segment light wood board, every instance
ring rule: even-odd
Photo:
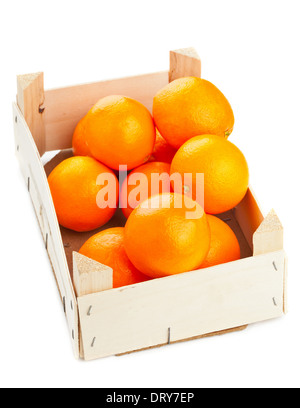
[[[64,306],[74,353],[75,357],[79,358],[79,329],[77,300],[73,288],[62,240],[61,234],[56,215],[46,175],[35,143],[25,120],[18,106],[13,104],[15,141],[17,147],[16,152],[27,187],[39,222],[45,244],[52,266]]]
[[[66,149],[72,147],[72,137],[77,124],[100,98],[110,95],[122,95],[130,97],[144,104],[152,114],[153,97],[160,89],[168,83],[168,72],[163,72],[159,73],[149,74],[101,82],[45,91],[45,110],[44,115],[46,134],[45,141],[46,147],[46,151]]]
[[[180,78],[190,76],[201,77],[201,61],[199,56],[196,50],[192,46],[191,48],[187,48],[175,50],[170,52],[170,63],[169,82],[173,81]]]
[[[206,269],[146,282],[119,289],[114,289],[78,298],[84,354],[86,360],[124,353],[199,336],[282,316],[284,307],[284,284],[285,254],[283,250]]]

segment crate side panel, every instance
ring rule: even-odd
[[[89,360],[169,343],[240,326],[281,316],[283,311],[284,252],[280,251],[201,270],[155,280],[136,285],[81,297],[78,301],[85,359]]]
[[[151,74],[100,82],[53,90],[49,90],[45,92],[45,107],[44,118],[46,130],[46,151],[69,149],[72,145],[72,136],[76,126],[80,119],[83,118],[96,102],[103,97],[110,95],[124,95],[135,99],[142,103],[152,112],[153,98],[156,93],[168,83],[168,72],[163,72],[159,73]]]
[[[53,204],[49,187],[44,169],[36,146],[29,129],[21,112],[16,104],[13,104],[14,123],[15,139],[17,147],[17,157],[20,163],[22,172],[26,182],[42,233],[45,243],[62,299],[64,299],[65,309],[69,330],[72,337],[72,343],[75,356],[79,357],[78,311],[77,302],[71,281],[59,227]]]

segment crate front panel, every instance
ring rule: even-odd
[[[285,261],[284,250],[205,269],[155,280],[119,289],[114,289],[78,298],[78,302],[84,354],[86,360],[119,354],[178,341],[281,316],[283,312],[284,301],[283,296]]]

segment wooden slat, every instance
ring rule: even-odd
[[[24,118],[20,110],[16,104],[13,104],[14,124],[15,138],[17,149],[17,157],[19,160],[22,172],[27,186],[38,218],[45,244],[51,263],[59,290],[64,306],[75,357],[79,358],[79,348],[78,311],[77,300],[73,288],[67,263],[59,227],[47,179],[40,157],[39,152]]]
[[[177,344],[183,342],[198,340],[205,338],[217,336],[221,336],[227,334],[245,330],[247,329],[248,325],[244,325],[239,327],[220,331],[206,334],[200,336],[196,336],[191,338],[177,341],[170,341],[170,344]],[[159,345],[142,349],[138,350],[131,351],[126,353],[117,354],[118,358],[119,357],[130,354],[156,348],[165,346],[167,344],[163,344]]]
[[[179,78],[184,77],[190,76],[201,77],[201,61],[199,56],[194,48],[184,48],[186,49],[181,49],[170,52],[170,62],[169,83]]]
[[[21,75],[17,77],[17,90],[18,88],[17,101],[18,105],[26,121],[36,145],[40,155],[42,156],[45,151],[45,131],[43,107],[45,97],[44,92],[44,77],[43,73]]]
[[[142,103],[152,112],[153,98],[158,91],[168,83],[168,72],[162,72],[158,73],[142,75],[133,77],[100,82],[58,89],[45,91],[45,116],[46,138],[46,151],[69,149],[72,145],[72,138],[75,127],[79,121],[92,107],[97,101],[103,97],[114,94],[127,96],[137,100]]]
[[[83,341],[84,355],[87,360],[123,353],[178,341],[281,316],[283,312],[283,293],[285,261],[284,251],[279,251],[201,270],[146,282],[136,285],[85,296],[78,298],[79,309]],[[88,315],[89,310],[93,311]]]

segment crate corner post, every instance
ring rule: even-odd
[[[73,252],[73,280],[75,292],[77,297],[88,295],[111,289],[113,286],[113,273],[112,268],[101,264],[77,252]]]
[[[253,235],[253,256],[264,255],[262,254],[273,253],[280,251],[284,252],[284,261],[282,269],[283,281],[283,313],[286,314],[288,309],[287,300],[287,276],[288,278],[287,263],[288,259],[286,254],[284,251],[284,229],[282,224],[274,209],[272,209],[261,223]],[[278,271],[278,267],[275,262],[273,264],[274,268],[277,273]]]
[[[86,306],[86,301],[89,297],[88,295],[96,294],[113,288],[113,269],[97,262],[77,252],[73,252],[73,282],[75,293],[77,297],[77,301],[79,314],[79,355],[81,359],[88,360],[89,354],[85,352],[88,346],[89,331],[91,330],[90,325],[90,317],[93,306],[89,304],[88,309]]]
[[[253,235],[253,256],[264,254],[269,252],[273,252],[283,250],[283,227],[274,209],[272,209],[262,222]]]
[[[17,104],[24,117],[41,156],[45,153],[45,136],[44,111],[45,109],[44,104],[45,100],[44,81],[44,72],[37,72],[39,73],[21,75],[17,76]]]
[[[190,76],[201,77],[201,60],[197,52],[194,48],[190,47],[191,48],[177,49],[179,50],[170,51],[170,64],[169,79],[169,83],[179,78]]]

